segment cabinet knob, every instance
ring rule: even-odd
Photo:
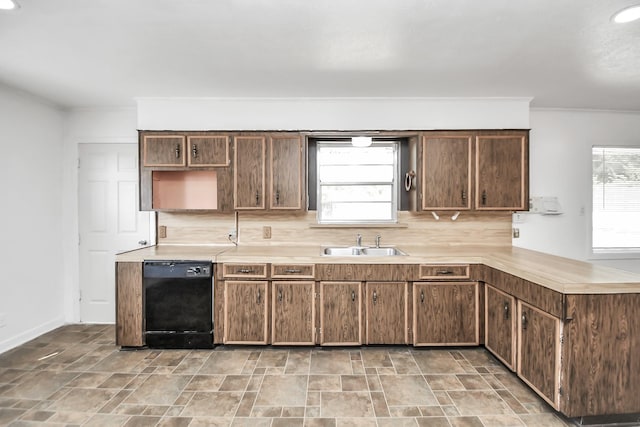
[[[259,193],[257,189],[255,195],[256,206],[260,205],[259,204]]]
[[[278,291],[278,298],[279,302],[282,302],[283,297],[282,292],[282,291],[280,288]]]
[[[448,275],[453,274],[453,271],[451,270],[438,270],[437,273],[439,275]]]
[[[279,205],[280,195],[279,190],[276,190],[275,198],[276,204],[277,205]]]
[[[421,291],[420,295],[421,303],[424,303],[424,291]]]
[[[527,325],[528,321],[527,319],[526,312],[524,312],[523,311],[521,320],[522,324],[522,329],[525,330],[527,329]]]
[[[192,154],[193,158],[197,158],[198,156],[198,152],[197,145],[195,144],[193,144],[192,149]]]
[[[373,303],[376,304],[377,302],[377,293],[374,289],[373,293],[372,298]]]
[[[355,291],[352,290],[351,295],[352,302],[355,302],[355,298],[356,296]]]
[[[485,206],[487,201],[487,195],[486,190],[483,190],[482,195],[482,205]]]
[[[259,288],[257,291],[257,304],[260,304],[261,302],[261,293]]]
[[[175,156],[177,160],[178,158],[179,160],[181,151],[180,144],[176,144],[175,151]]]
[[[287,269],[286,268],[285,273],[290,274],[297,274],[301,273],[301,270],[299,269]]]
[[[466,192],[463,188],[461,191],[461,199],[463,203],[465,203],[467,198]]]
[[[242,274],[250,274],[254,272],[254,270],[248,269],[239,269],[238,272]]]
[[[509,313],[510,308],[509,303],[510,302],[506,301],[504,303],[504,319],[508,320],[510,316],[510,311]]]

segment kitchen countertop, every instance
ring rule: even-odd
[[[402,245],[398,246],[407,256],[374,257],[366,256],[321,256],[323,246],[317,245],[293,246],[268,246],[158,245],[118,254],[116,258],[117,262],[141,262],[145,260],[208,260],[219,263],[231,262],[254,263],[300,263],[333,264],[345,263],[356,264],[401,264],[448,263],[483,264],[565,294],[640,293],[640,274],[633,273],[516,247],[474,246],[459,245],[455,246],[416,246]]]

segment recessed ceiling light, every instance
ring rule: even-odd
[[[19,7],[18,3],[14,0],[0,0],[0,10],[13,10],[19,8]]]
[[[634,6],[628,7],[620,11],[613,15],[613,21],[617,23],[625,23],[634,21],[640,19],[640,5],[636,5]]]

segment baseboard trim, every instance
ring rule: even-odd
[[[0,343],[0,354],[10,350],[35,338],[41,335],[59,327],[65,324],[63,315],[32,328],[17,334],[1,342]]]

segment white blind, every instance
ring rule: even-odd
[[[593,147],[592,152],[593,219],[593,250],[604,249],[640,249],[640,147]]]

